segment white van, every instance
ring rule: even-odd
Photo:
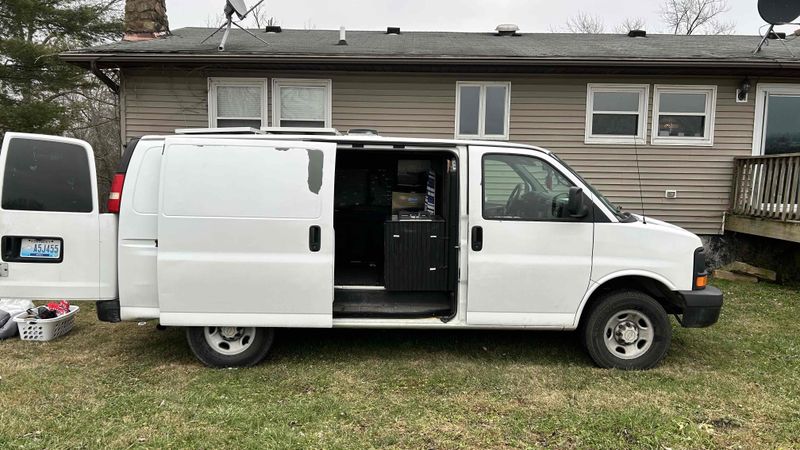
[[[100,214],[92,148],[85,142],[61,137],[6,133],[0,155],[2,263],[0,270],[0,297],[96,301],[99,319],[108,322],[158,320],[162,325],[186,327],[189,346],[201,361],[212,366],[244,366],[259,363],[270,350],[275,328],[391,328],[579,330],[589,353],[598,366],[628,369],[650,369],[666,356],[671,337],[670,314],[684,327],[706,327],[718,321],[723,294],[708,284],[700,238],[666,222],[621,212],[552,152],[536,147],[506,143],[355,136],[232,134],[215,133],[143,137],[130,142],[112,186],[107,213]]]

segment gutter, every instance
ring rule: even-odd
[[[231,63],[253,63],[264,62],[286,64],[356,64],[360,65],[391,64],[412,64],[438,66],[448,65],[467,66],[481,65],[492,66],[500,65],[509,66],[555,66],[632,67],[712,68],[759,69],[800,69],[800,60],[736,60],[706,59],[609,59],[581,58],[475,57],[466,58],[447,56],[433,57],[328,55],[312,56],[300,54],[191,54],[169,53],[88,53],[66,52],[59,55],[61,59],[67,62],[94,67],[99,63],[110,65],[117,63],[199,63],[205,64],[218,62]]]

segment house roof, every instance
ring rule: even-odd
[[[501,64],[509,66],[518,65],[651,66],[800,69],[800,41],[793,39],[783,41],[769,40],[761,52],[753,54],[760,40],[760,36],[672,35],[649,35],[644,38],[633,38],[623,34],[524,33],[517,36],[499,36],[493,33],[442,32],[403,32],[399,35],[390,35],[380,31],[347,31],[347,45],[338,45],[339,30],[284,30],[280,33],[266,33],[262,30],[250,30],[269,43],[265,44],[237,29],[232,29],[225,51],[218,51],[221,33],[203,42],[215,29],[190,27],[174,30],[170,36],[146,41],[113,43],[61,53],[63,60],[85,65],[91,62],[104,65],[143,63],[204,63],[225,61],[244,63],[267,62],[344,63],[385,64],[398,63],[442,65]]]

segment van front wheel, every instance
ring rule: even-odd
[[[597,365],[606,368],[616,368],[626,370],[645,370],[654,367],[665,357],[670,345],[672,330],[665,310],[655,299],[644,293],[636,291],[618,291],[605,295],[590,311],[583,332],[585,345],[591,357]]]
[[[187,341],[192,351],[199,360],[210,367],[243,367],[252,366],[263,360],[271,348],[274,338],[274,330],[270,328],[242,327],[191,327],[186,329]]]

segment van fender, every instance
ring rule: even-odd
[[[595,281],[593,280],[582,300],[576,313],[571,329],[576,329],[585,307],[589,300],[596,290],[608,282],[621,277],[630,276],[637,276],[651,279],[662,284],[672,291],[677,291],[676,286],[668,279],[656,273],[648,271],[636,269],[629,269],[610,273],[599,280]]]

